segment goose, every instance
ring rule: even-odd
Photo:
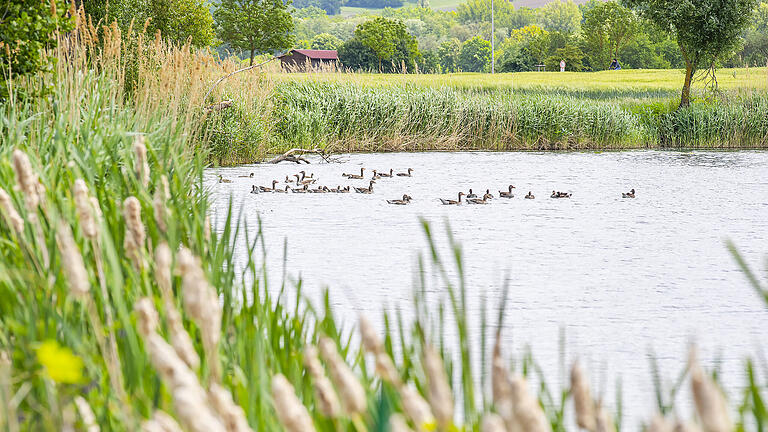
[[[454,201],[454,200],[440,198],[441,203],[444,205],[458,205],[462,203],[461,198],[466,195],[464,192],[459,192],[458,195],[458,200]]]
[[[290,183],[294,183],[297,181],[290,179],[288,175],[286,175],[284,183],[288,184]]]
[[[407,171],[408,172],[399,173],[395,174],[400,177],[409,177],[413,176],[411,174],[413,170],[412,168],[408,168]]]
[[[338,193],[350,193],[350,186],[346,186],[345,188],[339,188]]]
[[[634,188],[627,193],[622,193],[622,198],[635,198],[635,192]]]
[[[377,170],[373,170],[373,174],[372,179],[374,179],[374,180],[382,178],[382,175],[377,172]]]
[[[405,194],[404,194],[402,198],[403,199],[399,199],[387,200],[388,205],[389,204],[398,205],[407,205],[412,199],[409,195]]]
[[[338,193],[340,188],[340,186],[335,187],[337,188],[331,188],[330,187],[329,192],[334,193]]]
[[[306,179],[313,179],[314,177],[314,173],[312,173],[308,176],[307,176],[305,171],[301,170],[303,171],[298,172],[303,176],[301,176],[301,180],[303,181]]]
[[[499,191],[499,196],[503,198],[513,198],[514,196],[513,192],[512,194],[512,189],[515,188],[513,185],[509,185],[508,191]]]
[[[243,175],[237,176],[240,178],[252,178],[254,177],[254,173],[250,173],[249,175]]]
[[[287,184],[284,189],[275,188],[273,191],[275,193],[287,193],[289,188],[289,187]]]
[[[361,168],[360,175],[353,174],[349,174],[345,173],[341,175],[349,179],[363,179],[363,176],[365,168]]]
[[[301,188],[295,188],[291,189],[291,192],[296,193],[307,193],[308,191],[308,187],[309,186],[305,185]]]
[[[390,169],[389,172],[389,174],[385,173],[381,173],[377,174],[381,177],[384,177],[389,178],[393,177],[393,169]]]
[[[260,190],[263,192],[270,192],[274,191],[275,187],[276,184],[279,183],[278,180],[273,180],[272,182],[272,186],[271,188],[264,186],[259,186]]]
[[[222,175],[219,175],[219,183],[232,183],[232,180],[226,179],[224,179]]]
[[[466,193],[466,198],[477,198],[477,195],[474,193],[473,193],[472,189],[469,189],[469,193],[467,195]]]
[[[315,189],[311,189],[310,192],[313,193],[326,193],[330,191],[326,186],[322,186]]]
[[[375,180],[371,180],[368,188],[360,187],[356,187],[354,188],[357,193],[367,194],[371,194],[373,191],[373,186],[375,182]]]
[[[486,192],[483,197],[483,200],[489,199],[493,199],[494,197],[490,192],[488,188],[486,191]]]
[[[467,199],[466,202],[469,204],[487,204],[487,198],[484,196],[482,199],[476,198]]]
[[[535,199],[535,197],[530,190],[527,195],[523,198],[528,199]]]
[[[307,180],[303,180],[298,183],[298,184],[305,185],[309,185],[314,183],[318,180],[317,179],[309,178],[305,179]]]
[[[256,185],[252,185],[252,189],[250,193],[252,194],[256,194],[260,193],[260,191],[257,187]]]
[[[572,194],[571,193],[561,192],[555,192],[553,189],[552,193],[551,198],[570,198]]]

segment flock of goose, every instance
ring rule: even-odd
[[[353,189],[356,193],[365,194],[372,194],[376,180],[397,177],[412,177],[413,169],[409,168],[404,172],[395,173],[393,169],[382,172],[374,170],[367,187],[343,187],[339,185],[335,188],[330,188],[326,186],[316,186],[317,179],[312,172],[308,176],[305,170],[291,176],[286,175],[283,185],[278,186],[280,180],[273,180],[270,186],[252,186],[251,194],[270,193],[350,193]],[[444,205],[479,204],[487,204],[495,197],[488,188],[482,196],[469,189],[468,193],[459,192],[456,200],[440,198],[440,202]],[[401,199],[386,199],[387,204],[400,205],[407,205],[412,201],[412,197],[404,193]],[[365,168],[360,168],[360,174],[352,173],[345,173],[341,176],[350,180],[365,180]],[[512,190],[516,187],[509,184],[507,190],[498,192],[499,197],[510,199],[516,197]],[[558,199],[571,198],[572,193],[553,190],[549,198]],[[630,192],[622,193],[622,198],[635,198],[635,190],[631,188]],[[232,180],[226,179],[219,174],[219,183],[232,183]],[[530,190],[523,198],[527,199],[536,199]],[[240,178],[254,178],[254,172],[247,175],[241,175]]]

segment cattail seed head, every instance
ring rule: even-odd
[[[230,432],[253,432],[249,426],[243,409],[233,401],[231,393],[219,385],[214,382],[209,390],[209,400],[220,419],[222,419],[227,431]]]
[[[363,344],[366,350],[370,353],[376,355],[380,354],[383,350],[383,344],[379,336],[376,332],[372,324],[364,315],[359,315],[359,327]]]
[[[691,422],[687,422],[678,420],[675,425],[674,432],[702,432],[702,429],[696,424]]]
[[[331,378],[339,394],[341,400],[341,404],[345,412],[350,415],[359,414],[365,411],[367,406],[366,395],[364,390],[357,378],[341,357],[336,348],[336,344],[330,339],[326,337],[321,337],[319,343],[319,347],[321,355],[329,367]]]
[[[510,374],[504,362],[501,351],[501,343],[500,332],[497,332],[492,358],[492,391],[493,399],[496,411],[504,421],[507,432],[517,432],[521,431],[521,426],[519,425],[515,411],[515,403],[513,399],[513,391]]]
[[[504,423],[502,419],[499,415],[491,413],[486,413],[483,417],[481,427],[481,432],[507,432]]]
[[[429,401],[439,426],[446,431],[453,423],[453,416],[454,402],[450,386],[441,357],[431,345],[427,345],[424,350],[424,365],[429,387]]]
[[[0,206],[11,228],[19,234],[23,233],[24,229],[24,221],[14,206],[10,197],[4,189],[0,188]]]
[[[312,377],[318,408],[323,415],[330,418],[334,418],[338,416],[341,410],[340,403],[336,394],[330,381],[325,375],[324,370],[318,358],[318,353],[316,348],[310,345],[305,348],[304,355],[304,364],[309,373]]]
[[[134,308],[137,315],[137,323],[140,334],[145,337],[149,336],[151,334],[156,332],[158,325],[158,321],[159,321],[157,312],[150,298],[145,297],[140,299],[135,303]]]
[[[210,286],[199,262],[189,250],[182,247],[177,255],[177,262],[182,279],[183,300],[185,310],[199,327],[207,350],[215,350],[219,342],[221,329],[221,309],[216,291]]]
[[[172,395],[174,404],[174,408],[180,419],[188,431],[195,432],[227,432],[227,429],[216,416],[208,406],[209,401],[205,394],[201,394],[189,387],[178,387],[173,390]]]
[[[167,221],[168,214],[166,203],[170,198],[170,194],[168,180],[166,176],[162,174],[161,179],[161,183],[155,192],[153,200],[153,205],[155,220],[159,229],[163,232],[167,232]]]
[[[272,379],[272,394],[274,405],[277,415],[287,432],[313,432],[315,429],[310,416],[307,410],[295,395],[293,387],[283,375],[277,374]]]
[[[141,426],[142,432],[182,432],[181,428],[174,418],[163,411],[157,409],[153,414],[152,418],[143,422]]]
[[[578,426],[589,431],[596,431],[596,424],[595,405],[590,393],[589,384],[582,368],[578,362],[573,364],[571,371],[571,392],[573,397],[576,419]]]
[[[389,419],[390,431],[393,432],[412,432],[412,431],[401,414],[392,414]]]
[[[136,197],[131,196],[125,199],[123,203],[123,210],[126,226],[126,230],[124,240],[124,247],[127,255],[133,262],[135,266],[140,268],[142,265],[142,251],[146,237],[145,230],[141,217],[141,205],[139,201]]]
[[[73,399],[79,413],[86,431],[89,432],[99,432],[100,429],[96,421],[96,418],[89,404],[82,396],[77,396]]]
[[[200,365],[200,360],[189,335],[183,326],[181,317],[175,306],[171,303],[166,304],[166,318],[169,328],[171,344],[179,357],[187,364],[187,366],[194,370],[198,369]]]
[[[13,163],[17,182],[24,195],[25,203],[28,210],[33,211],[39,206],[38,188],[38,177],[32,169],[28,156],[20,150],[16,149],[13,153]]]
[[[172,296],[171,272],[172,256],[170,248],[166,242],[162,242],[155,248],[155,277],[157,284],[164,296]]]
[[[703,428],[705,432],[730,432],[733,428],[727,410],[727,405],[723,393],[711,377],[706,374],[696,360],[695,350],[692,348],[690,356],[690,367],[691,381],[693,396],[697,412]]]
[[[149,182],[149,168],[147,156],[147,149],[145,143],[145,139],[143,135],[137,135],[134,140],[133,147],[136,159],[136,164],[135,168],[137,176],[142,185],[146,188]]]
[[[429,405],[412,385],[402,385],[399,390],[401,400],[404,411],[406,415],[413,423],[418,431],[427,431],[434,430],[436,423],[435,418],[432,413]]]
[[[60,223],[57,230],[56,235],[57,244],[61,255],[62,267],[64,273],[70,285],[70,291],[73,296],[78,299],[85,299],[89,295],[90,289],[90,285],[88,276],[80,250],[76,244],[69,226],[65,223]]]
[[[87,185],[83,179],[76,179],[73,188],[73,192],[75,204],[82,232],[85,237],[92,240],[92,239],[96,238],[98,232],[96,222],[95,213],[92,207],[92,202],[89,196]]]
[[[402,383],[398,372],[391,358],[384,351],[375,356],[375,371],[382,380],[391,384],[396,387],[400,387]]]
[[[674,424],[666,419],[663,415],[657,414],[651,421],[647,427],[645,432],[673,432],[674,428]]]
[[[596,424],[596,432],[615,432],[615,426],[611,416],[608,412],[604,407],[600,406],[597,411]]]
[[[514,405],[514,410],[516,422],[522,431],[529,432],[551,432],[551,426],[546,417],[537,399],[532,396],[528,391],[528,387],[525,378],[520,375],[515,375],[510,379],[510,383],[512,390],[512,397]]]

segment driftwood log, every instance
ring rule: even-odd
[[[310,164],[310,162],[302,156],[309,154],[319,155],[326,162],[333,162],[332,157],[323,150],[318,148],[308,149],[294,148],[264,163],[275,164],[282,162],[293,162],[299,164],[303,163]]]

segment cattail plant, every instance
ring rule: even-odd
[[[691,378],[692,391],[697,413],[705,432],[728,432],[733,430],[733,426],[728,415],[727,406],[723,393],[711,377],[707,376],[701,367],[698,363],[695,350],[691,348],[689,363]]]
[[[517,424],[519,424],[522,430],[528,432],[551,432],[551,426],[537,399],[529,393],[526,380],[520,374],[512,377],[511,382],[515,416]]]
[[[492,392],[493,401],[496,411],[504,421],[507,431],[514,432],[519,431],[521,427],[518,422],[515,413],[515,404],[513,398],[513,392],[510,374],[504,362],[501,352],[501,342],[500,331],[497,331],[495,344],[493,349],[491,370]]]
[[[99,432],[100,428],[96,422],[96,418],[89,404],[84,398],[80,396],[76,396],[74,399],[75,406],[76,406],[81,418],[87,432]]]
[[[579,363],[574,363],[571,370],[571,392],[573,399],[577,425],[581,428],[594,432],[596,428],[595,404],[591,396],[588,382],[583,370]]]
[[[88,274],[84,264],[82,255],[74,240],[70,227],[65,223],[61,222],[58,227],[56,234],[56,238],[62,261],[62,268],[65,274],[70,287],[70,292],[74,298],[81,300],[88,300],[90,292],[90,284]]]
[[[25,203],[29,212],[34,212],[37,208],[40,202],[40,198],[38,194],[38,176],[32,169],[28,156],[22,150],[16,149],[13,152],[13,163],[18,185],[24,196]]]
[[[319,350],[322,357],[328,366],[330,371],[331,378],[340,396],[341,404],[345,412],[349,415],[355,415],[363,413],[367,406],[365,391],[357,378],[338,352],[336,348],[336,344],[329,337],[321,337],[319,343]]]
[[[142,251],[144,246],[146,235],[144,226],[141,217],[141,205],[139,201],[136,197],[131,196],[125,199],[123,203],[123,211],[126,227],[124,239],[124,247],[127,255],[131,260],[136,268],[142,268],[143,264]]]
[[[499,415],[492,413],[488,413],[483,416],[481,426],[481,432],[507,432],[504,421],[502,419]]]
[[[167,175],[162,175],[160,178],[160,184],[157,188],[154,195],[153,200],[154,217],[159,229],[163,232],[167,232],[167,227],[168,211],[166,203],[170,197],[170,192]]]
[[[136,160],[135,161],[135,169],[138,180],[145,188],[148,186],[150,174],[147,156],[147,148],[146,148],[144,135],[137,135],[134,140],[133,148]]]
[[[304,364],[312,379],[319,411],[325,416],[330,418],[334,418],[338,416],[341,410],[340,403],[338,398],[329,379],[325,375],[324,370],[318,358],[317,348],[311,345],[304,348]]]
[[[411,428],[407,424],[404,418],[399,414],[394,414],[390,416],[389,420],[390,432],[412,432]]]
[[[417,430],[424,432],[434,430],[436,425],[436,421],[431,411],[430,406],[426,401],[412,385],[405,384],[398,388],[404,412],[409,419],[413,422]]]
[[[219,418],[221,418],[228,432],[253,432],[248,423],[243,409],[233,401],[231,393],[216,383],[212,383],[208,393],[210,402],[213,408],[218,414]]]
[[[658,414],[653,417],[651,421],[646,428],[646,432],[672,432],[676,426],[662,415]]]
[[[157,409],[153,414],[151,419],[145,420],[141,425],[142,432],[182,432],[182,430],[178,423],[169,415],[163,411]]]
[[[73,194],[76,208],[83,236],[91,240],[96,239],[98,232],[97,220],[95,211],[93,207],[93,203],[89,196],[87,185],[83,179],[76,179],[74,183]]]
[[[441,357],[437,352],[432,345],[427,344],[424,348],[423,357],[423,361],[429,389],[429,401],[436,419],[439,427],[444,430],[448,430],[453,423],[453,416],[454,402],[451,390]]]
[[[177,262],[182,281],[183,299],[184,307],[187,313],[197,325],[202,335],[203,344],[213,381],[219,381],[221,376],[218,355],[218,343],[221,336],[221,319],[222,313],[217,294],[214,288],[209,284],[198,259],[187,249],[182,247],[177,255]]]
[[[296,396],[293,387],[282,374],[278,374],[272,377],[272,395],[275,410],[280,421],[283,425],[287,432],[313,432],[315,429],[310,416],[307,410]]]
[[[0,188],[0,207],[10,227],[18,234],[23,234],[24,228],[24,219],[20,215],[14,206],[9,195],[4,189]]]

